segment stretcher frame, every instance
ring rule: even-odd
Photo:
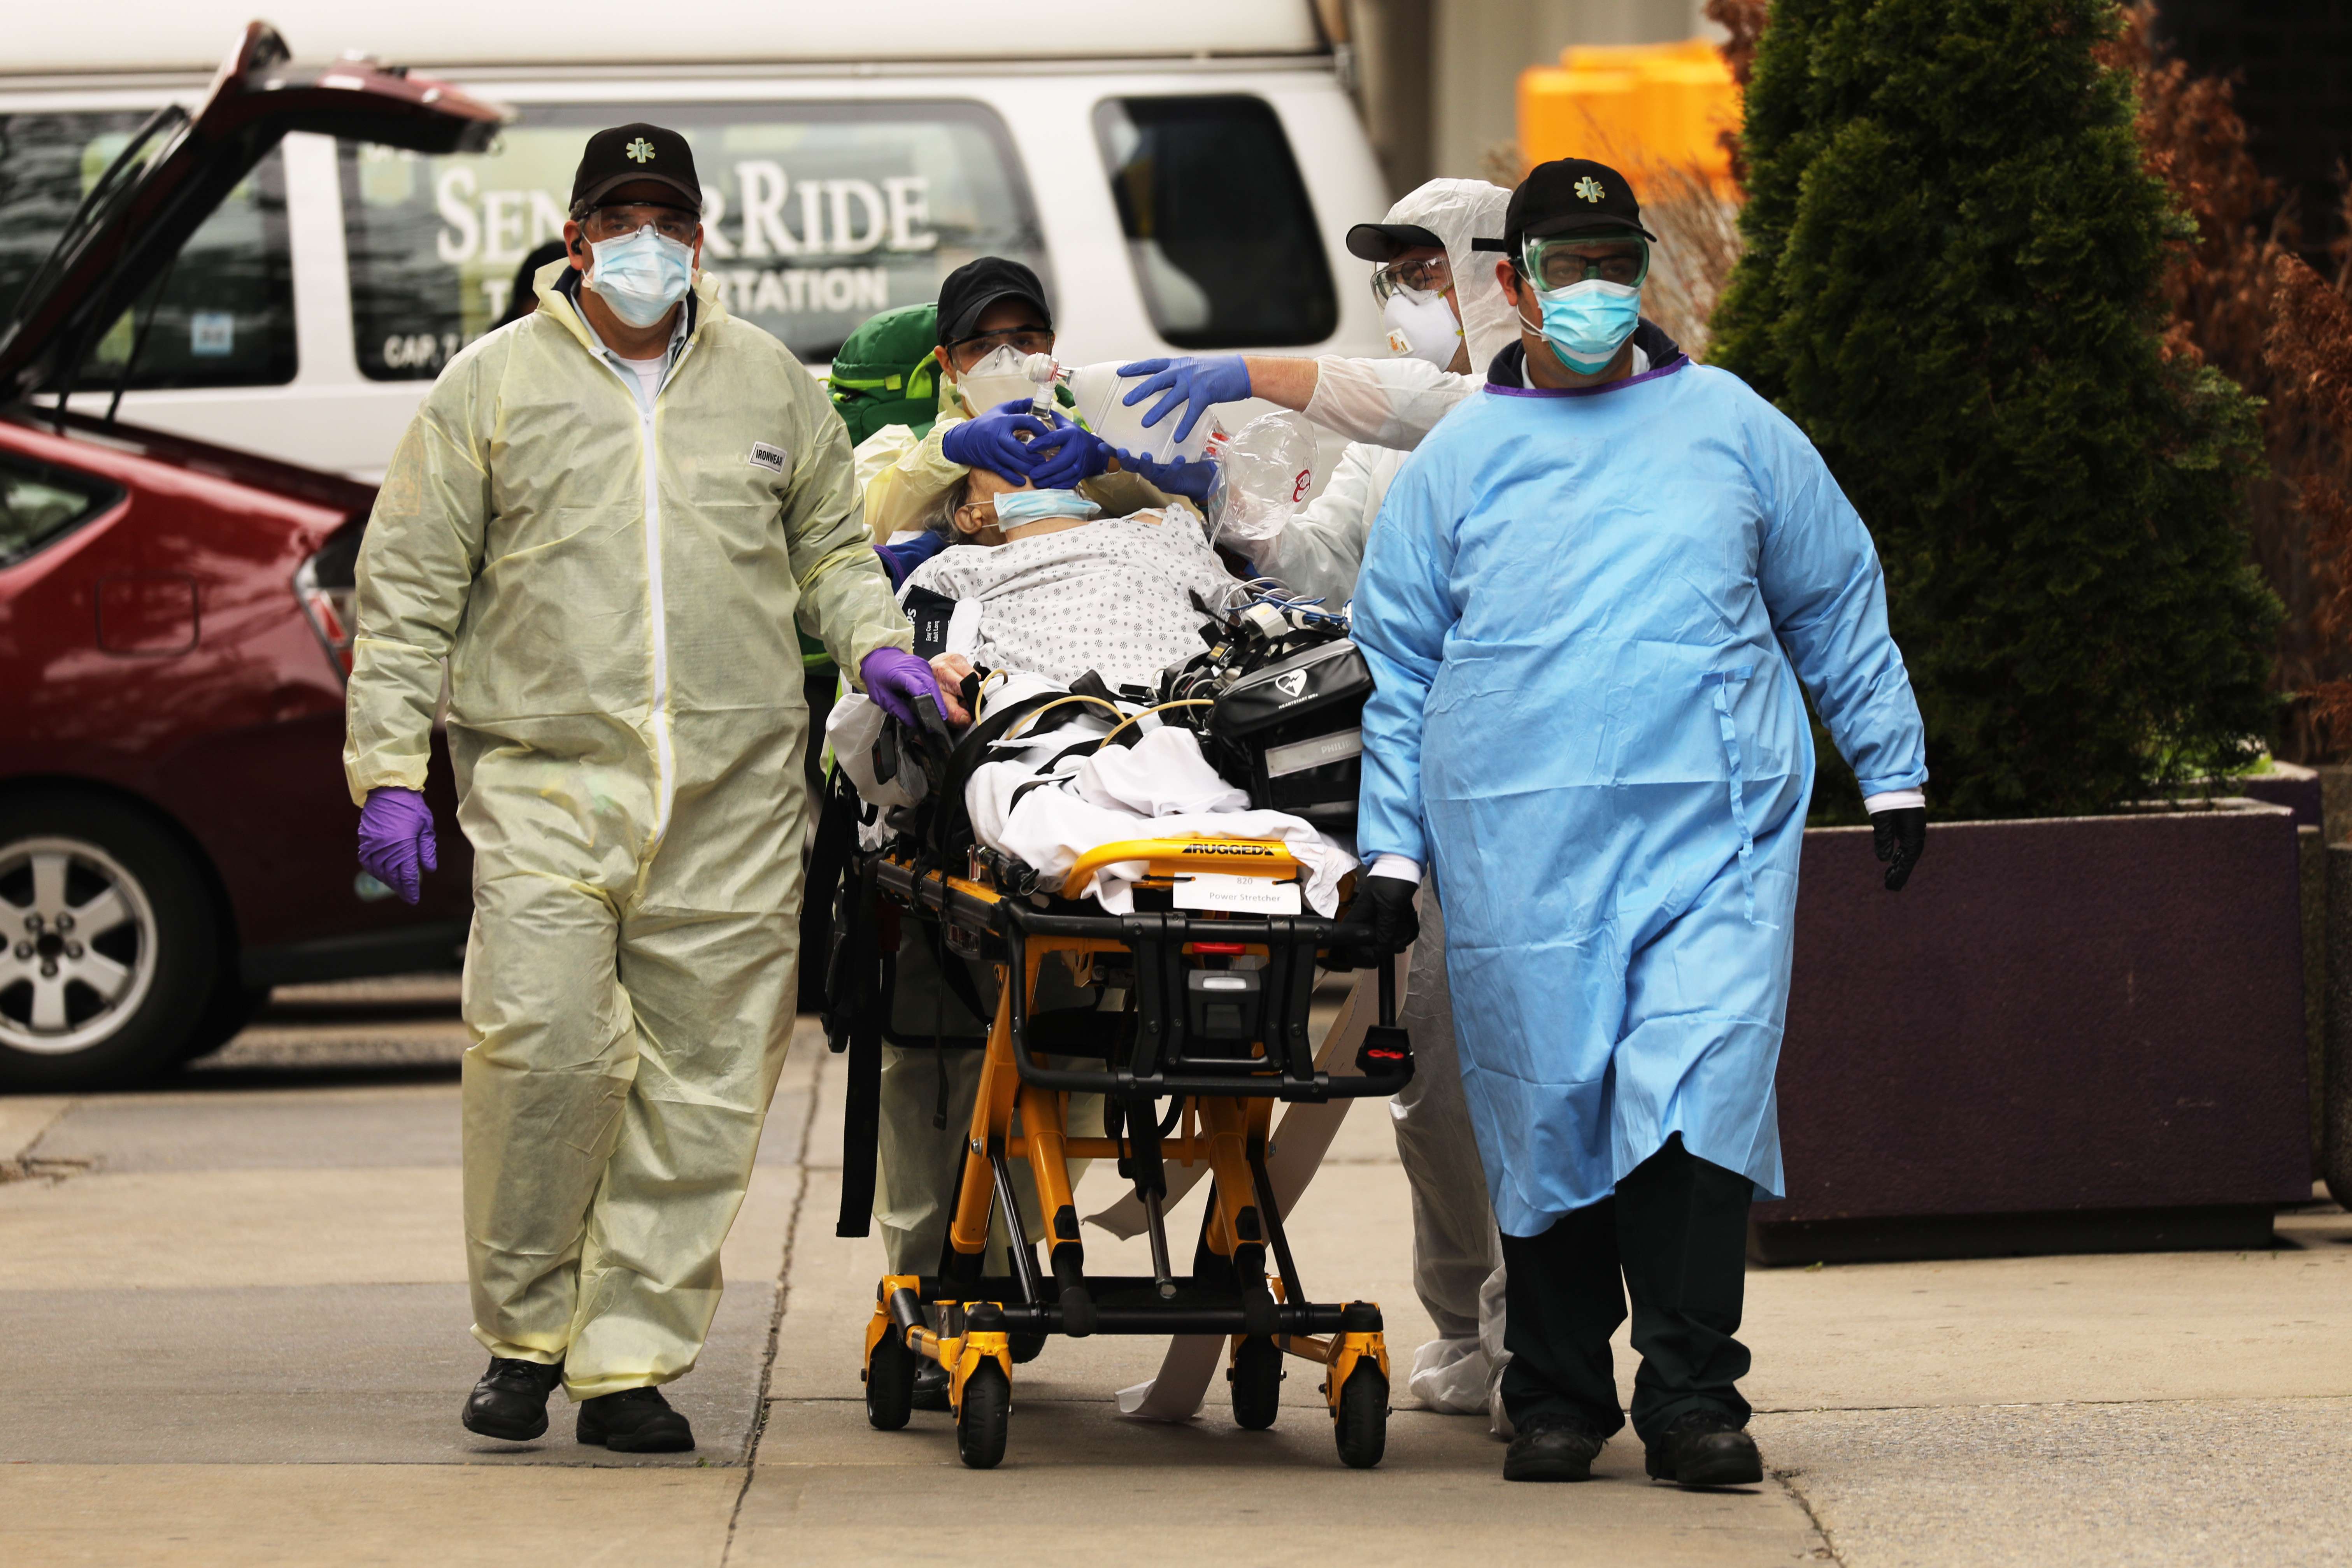
[[[1300,866],[1279,840],[1143,838],[1106,845],[1082,855],[1063,881],[1061,900],[1003,893],[982,866],[961,877],[902,853],[883,852],[875,867],[877,889],[919,918],[937,920],[951,952],[1000,965],[999,1000],[988,1039],[941,1274],[885,1276],[866,1329],[864,1367],[869,1421],[886,1431],[907,1424],[918,1360],[946,1368],[961,1458],[971,1468],[992,1468],[1004,1450],[1017,1334],[1226,1334],[1236,1419],[1249,1428],[1274,1423],[1285,1356],[1318,1362],[1342,1462],[1370,1468],[1383,1453],[1391,1370],[1377,1302],[1315,1303],[1303,1289],[1265,1158],[1276,1103],[1392,1095],[1411,1079],[1410,1042],[1396,1026],[1393,970],[1380,966],[1380,1021],[1359,1060],[1361,1077],[1318,1069],[1308,1024],[1317,954],[1343,940],[1335,920],[1192,910],[1111,914],[1071,910],[1105,867],[1142,863],[1139,888],[1170,889],[1197,872],[1287,881]],[[1050,1066],[1032,1035],[1031,1006],[1044,965],[1059,958],[1083,982],[1107,956],[1133,963],[1134,1038],[1098,1069]],[[1067,1164],[1071,1157],[1120,1161],[1148,1214],[1152,1276],[1087,1276]],[[1226,1040],[1213,1056],[1190,1050],[1183,975],[1204,949],[1217,956],[1262,956],[1259,1037],[1243,1056]],[[1172,1272],[1163,1219],[1164,1162],[1208,1165],[1213,1185],[1191,1275]],[[1076,1138],[1066,1133],[1068,1096],[1097,1092],[1139,1110],[1118,1137]],[[1048,1269],[1039,1270],[1011,1179],[1013,1160],[1027,1163],[1045,1222]],[[983,1272],[992,1213],[1002,1219],[1011,1275]],[[1165,1117],[1150,1113],[1161,1099],[1175,1101]],[[924,1310],[945,1309],[937,1331]]]

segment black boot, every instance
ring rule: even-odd
[[[524,1360],[493,1357],[484,1376],[474,1385],[460,1415],[464,1427],[477,1434],[510,1441],[529,1441],[541,1436],[547,1429],[546,1404],[551,1394],[562,1382],[563,1363],[544,1364]]]
[[[604,1446],[614,1452],[646,1453],[685,1452],[696,1446],[688,1418],[669,1406],[656,1389],[643,1386],[590,1398],[580,1405],[576,1432],[579,1443]]]
[[[914,1409],[944,1412],[950,1410],[950,1378],[947,1368],[938,1362],[926,1358],[918,1363],[913,1382],[911,1403]]]
[[[1655,1441],[1645,1446],[1645,1468],[1652,1479],[1673,1480],[1685,1487],[1720,1487],[1759,1484],[1762,1479],[1760,1457],[1753,1439],[1726,1411],[1700,1408],[1675,1418]]]
[[[1507,1450],[1503,1478],[1512,1481],[1582,1481],[1590,1479],[1591,1465],[1606,1443],[1584,1426],[1561,1417],[1538,1415],[1521,1426]]]

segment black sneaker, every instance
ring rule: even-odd
[[[1581,1426],[1563,1418],[1538,1416],[1520,1427],[1507,1451],[1503,1475],[1508,1481],[1582,1481],[1590,1479],[1591,1467],[1606,1442]]]
[[[464,1406],[460,1416],[465,1428],[480,1435],[510,1441],[529,1441],[543,1436],[549,1425],[545,1408],[550,1394],[562,1382],[562,1363],[548,1364],[516,1359],[493,1357],[484,1376],[476,1384]]]
[[[646,1453],[685,1452],[694,1449],[695,1443],[688,1418],[669,1406],[656,1388],[640,1387],[589,1398],[580,1404],[576,1433],[579,1443],[603,1446],[614,1452]]]
[[[1759,1453],[1751,1436],[1727,1413],[1717,1409],[1693,1410],[1675,1419],[1656,1441],[1645,1445],[1645,1468],[1650,1478],[1675,1481],[1685,1487],[1721,1487],[1760,1484],[1762,1475]]]
[[[911,1405],[913,1408],[929,1411],[946,1412],[950,1410],[950,1378],[948,1369],[938,1362],[926,1358],[918,1363],[912,1386]]]

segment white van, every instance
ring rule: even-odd
[[[1218,0],[1002,10],[937,0],[814,8],[762,0],[703,0],[687,6],[577,0],[553,9],[506,0],[414,0],[366,7],[338,0],[271,0],[268,17],[301,58],[359,52],[453,81],[517,114],[489,153],[433,157],[316,135],[290,134],[192,239],[149,303],[128,313],[85,359],[72,405],[137,424],[373,480],[438,367],[499,319],[521,258],[560,231],[581,144],[597,128],[640,119],[677,128],[693,145],[708,203],[705,265],[726,278],[730,309],[767,327],[819,371],[853,328],[877,310],[931,299],[945,273],[979,254],[1010,255],[1034,267],[1051,292],[1065,363],[1218,349],[1380,354],[1384,334],[1342,237],[1389,205],[1368,142],[1307,0]],[[87,0],[16,14],[0,59],[0,322],[90,185],[147,114],[171,101],[192,107],[259,0]]]

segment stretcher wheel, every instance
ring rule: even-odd
[[[1280,1384],[1283,1378],[1283,1354],[1271,1339],[1251,1335],[1238,1341],[1228,1373],[1234,1419],[1245,1430],[1262,1430],[1273,1426],[1278,1415]]]
[[[957,1423],[958,1452],[965,1467],[982,1469],[995,1468],[1003,1458],[1008,1434],[1010,1405],[1010,1384],[1003,1370],[993,1360],[983,1361],[965,1381]]]
[[[1375,1362],[1366,1360],[1359,1363],[1343,1387],[1334,1426],[1340,1458],[1349,1468],[1369,1468],[1378,1465],[1384,1452],[1389,1384]]]
[[[1041,1354],[1046,1344],[1047,1335],[1043,1331],[1015,1331],[1009,1335],[1010,1352],[1016,1364],[1026,1364]]]
[[[894,1327],[877,1342],[869,1359],[866,1377],[866,1404],[870,1425],[879,1430],[896,1430],[906,1426],[911,1414],[917,1355],[905,1344],[899,1331]]]

